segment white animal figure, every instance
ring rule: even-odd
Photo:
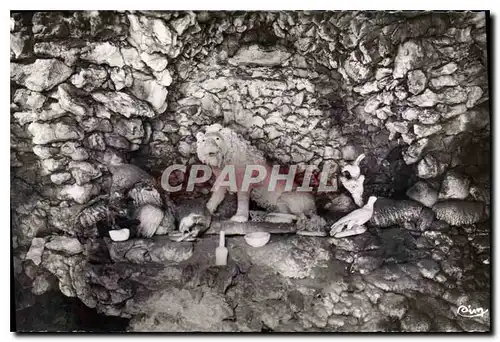
[[[340,180],[344,187],[350,192],[353,199],[356,204],[360,207],[363,205],[362,194],[363,196],[364,187],[363,185],[365,177],[361,173],[359,165],[361,161],[365,158],[365,154],[360,154],[357,158],[353,163],[342,167],[341,172]]]
[[[348,231],[352,229],[356,229],[370,220],[373,214],[374,207],[377,197],[371,195],[368,200],[366,205],[360,208],[355,210],[343,217],[333,224],[330,231],[330,235],[333,236],[342,231]]]
[[[198,132],[196,136],[197,144],[197,154],[200,161],[210,166],[217,178],[226,164],[234,166],[238,183],[243,177],[246,165],[261,165],[265,167],[267,175],[271,174],[272,167],[266,163],[263,153],[257,149],[231,129],[217,124],[206,127],[206,133]],[[237,211],[231,220],[239,222],[247,222],[249,217],[249,201],[251,197],[260,207],[274,214],[266,217],[266,221],[273,222],[290,222],[290,217],[297,217],[302,214],[316,214],[316,206],[311,192],[285,191],[285,182],[279,182],[273,192],[268,190],[270,177],[266,177],[262,182],[251,184],[249,191],[237,191]],[[213,214],[230,189],[222,186],[214,190],[211,197],[206,206],[209,211]]]
[[[360,175],[361,174],[359,165],[361,161],[365,158],[365,154],[360,154],[357,158],[352,164],[349,164],[345,166],[341,169],[342,174],[347,178],[357,179]]]

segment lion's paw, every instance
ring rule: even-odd
[[[248,220],[248,216],[240,215],[235,215],[230,218],[231,221],[240,222],[247,222]]]

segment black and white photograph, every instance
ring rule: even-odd
[[[223,10],[14,10],[15,2],[10,10],[10,181],[10,223],[11,333],[97,332],[102,333],[339,333],[492,333],[493,245],[492,170],[492,19],[488,10]]]

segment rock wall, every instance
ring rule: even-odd
[[[265,153],[269,160],[285,164],[314,164],[320,168],[328,162],[334,175],[340,166],[365,152],[362,171],[366,176],[365,193],[400,199],[409,197],[431,208],[438,200],[437,218],[454,225],[473,224],[489,210],[489,153],[490,135],[485,13],[457,12],[173,12],[86,12],[36,12],[11,14],[11,211],[16,274],[37,295],[57,286],[65,295],[78,297],[93,308],[100,300],[88,285],[83,270],[97,243],[93,238],[74,231],[72,218],[92,199],[107,192],[110,184],[109,166],[128,161],[154,173],[175,162],[195,163],[194,134],[204,126],[218,122],[232,127]],[[128,291],[113,295],[117,303],[128,298]],[[454,218],[454,209],[464,214]]]

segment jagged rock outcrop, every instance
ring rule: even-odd
[[[458,290],[487,293],[489,253],[490,124],[485,12],[344,12],[312,11],[248,12],[68,11],[64,12],[11,12],[11,208],[15,273],[23,289],[39,295],[54,288],[106,314],[131,318],[131,330],[216,331],[385,331],[488,330],[486,318],[459,322],[450,307],[457,304],[445,291]],[[195,163],[195,135],[201,127],[218,122],[231,127],[264,153],[269,160],[282,164],[330,166],[330,178],[336,178],[341,167],[363,153],[364,194],[388,198],[378,202],[365,234],[336,240],[299,237],[273,241],[261,249],[251,249],[236,238],[230,254],[238,258],[229,269],[209,268],[214,246],[165,242],[166,237],[130,240],[122,244],[105,241],[93,224],[107,217],[109,208],[102,196],[123,192],[137,202],[149,196],[129,192],[140,181],[155,183],[166,165]],[[328,221],[355,209],[347,191],[343,187],[321,199]],[[162,197],[163,208],[152,209],[156,216],[150,223],[163,234],[174,227],[174,215]],[[200,189],[196,190],[200,198],[207,195]]]

